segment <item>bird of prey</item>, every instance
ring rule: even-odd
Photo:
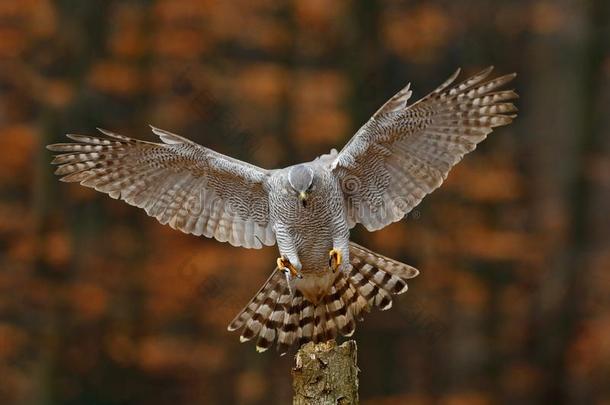
[[[357,132],[340,152],[334,150],[309,162],[274,170],[267,170],[216,152],[178,135],[153,127],[152,131],[159,136],[161,143],[146,142],[103,130],[101,136],[66,135],[74,142],[48,145],[49,150],[60,153],[53,160],[62,181],[79,183],[141,208],[161,223],[189,234],[201,235],[246,248],[278,245],[280,255],[275,269],[262,287],[229,325],[230,332],[242,328],[240,341],[256,340],[257,351],[267,350],[276,340],[278,350],[283,354],[295,343],[328,341],[342,335],[349,336],[355,331],[355,322],[373,307],[385,310],[392,306],[392,295],[407,291],[407,281],[419,273],[415,268],[379,254],[350,241],[350,229],[360,222],[368,231],[375,231],[401,219],[427,195],[440,186],[452,168],[496,127],[509,124],[517,115],[512,101],[518,97],[514,91],[502,89],[516,74],[490,78],[491,67],[459,83],[455,83],[459,69],[439,87],[418,101],[407,104],[412,93],[409,84],[388,100]]]

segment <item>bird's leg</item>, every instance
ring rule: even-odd
[[[290,261],[283,255],[277,259],[277,265],[278,269],[286,274],[288,274],[289,273],[291,277],[301,278],[303,277],[300,273]]]
[[[335,248],[333,248],[329,253],[329,268],[333,271],[331,272],[336,272],[342,262],[342,254],[340,250]]]

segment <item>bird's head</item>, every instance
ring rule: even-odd
[[[297,193],[297,196],[303,207],[306,207],[313,182],[314,174],[312,168],[301,163],[300,165],[292,166],[288,173],[288,181],[293,190]]]

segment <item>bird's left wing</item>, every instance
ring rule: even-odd
[[[153,127],[153,131],[164,143],[154,143],[134,139],[101,129],[102,137],[67,135],[75,142],[48,145],[49,150],[62,153],[54,157],[53,163],[59,165],[55,173],[62,176],[61,181],[77,182],[141,208],[161,223],[190,234],[212,237],[222,242],[226,241],[235,246],[258,248],[276,243],[269,217],[269,209],[266,185],[269,172],[263,169],[218,153],[180,136]]]
[[[498,90],[515,77],[514,73],[488,80],[492,67],[460,83],[453,85],[459,70],[434,91],[415,103],[406,105],[411,93],[408,85],[384,104],[354,136],[329,166],[342,185],[347,211],[347,217],[350,227],[360,222],[369,230],[376,230],[401,219],[428,194],[440,186],[452,167],[490,133],[494,127],[506,125],[512,121],[516,107],[510,102],[518,96],[511,90]]]

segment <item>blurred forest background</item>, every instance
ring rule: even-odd
[[[46,144],[61,141],[65,133],[94,133],[96,125],[150,141],[149,122],[222,152],[270,169],[309,159],[343,144],[388,97],[412,80],[415,100],[430,91],[461,65],[469,75],[492,63],[499,73],[517,72],[519,119],[494,134],[452,172],[447,182],[404,220],[374,234],[357,227],[352,238],[371,248],[420,268],[421,274],[389,312],[372,312],[357,329],[362,403],[367,404],[610,404],[610,2],[604,0],[491,1],[487,0],[339,0],[257,1],[171,0],[144,1],[0,0],[0,404],[277,404],[290,402],[292,355],[257,354],[252,344],[240,345],[237,334],[227,332],[225,327],[273,269],[277,249],[247,250],[179,233],[159,224],[140,210],[76,185],[59,183],[53,176]]]

